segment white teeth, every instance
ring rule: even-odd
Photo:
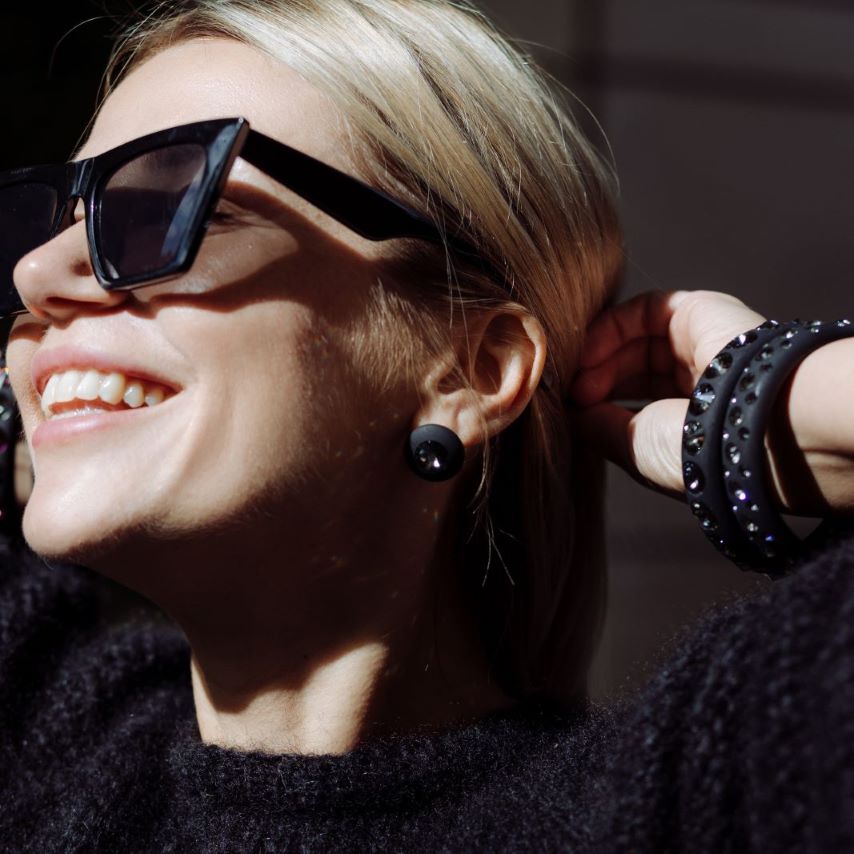
[[[147,392],[144,399],[147,406],[153,406],[163,401],[165,395],[163,389],[156,386]]]
[[[114,404],[118,404],[123,398],[125,386],[125,377],[119,373],[113,372],[101,379],[99,394],[100,399],[107,403]]]
[[[66,407],[63,412],[53,412],[55,406],[77,400],[84,402],[99,400],[114,407],[123,401],[129,408],[138,408],[143,405],[154,406],[162,402],[166,396],[166,390],[158,384],[129,379],[120,372],[102,373],[95,369],[79,370],[75,369],[54,374],[48,379],[41,396],[41,406],[46,417],[50,418],[97,411],[103,411],[102,408],[82,405],[71,410]]]
[[[144,401],[145,395],[142,383],[134,381],[127,384],[123,398],[124,402],[130,407],[135,408],[141,407]]]
[[[55,395],[57,386],[59,382],[59,374],[55,374],[50,377],[42,395],[42,408],[46,415],[49,411],[49,409],[55,401]]]
[[[81,378],[80,372],[75,370],[65,372],[61,377],[56,390],[55,402],[60,403],[69,402],[75,398],[77,388]]]
[[[75,396],[79,399],[89,401],[97,399],[99,395],[100,375],[98,371],[94,370],[89,370],[83,376],[77,387]]]

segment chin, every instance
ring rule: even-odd
[[[111,552],[115,551],[119,538],[114,535],[95,535],[76,525],[72,531],[70,526],[54,522],[46,522],[28,505],[23,518],[23,532],[26,542],[33,551],[45,559],[87,565],[91,565]]]
[[[24,538],[32,550],[45,559],[80,564],[96,568],[120,553],[132,537],[128,516],[116,514],[116,502],[111,503],[107,495],[89,494],[88,498],[80,494],[78,490],[64,490],[48,489],[46,483],[37,481],[23,513],[22,527]]]

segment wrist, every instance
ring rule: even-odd
[[[854,339],[848,338],[828,343],[809,354],[795,369],[778,396],[769,423],[766,440],[771,478],[780,508],[797,514],[818,516],[854,510]]]
[[[802,446],[804,431],[814,424],[812,414],[796,436],[797,419],[789,409],[799,412],[817,407],[797,401],[797,386],[808,383],[816,363],[796,378],[796,371],[814,353],[831,342],[852,337],[854,327],[848,319],[829,322],[792,320],[782,323],[770,320],[732,339],[706,368],[692,395],[683,429],[683,476],[689,505],[711,543],[743,569],[753,569],[779,578],[790,572],[820,529],[801,542],[779,515],[780,506],[789,507],[800,501],[817,515],[826,515],[828,494],[812,455],[827,456]],[[815,414],[826,415],[819,405]]]

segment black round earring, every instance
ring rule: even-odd
[[[453,477],[461,470],[465,457],[463,444],[455,432],[443,426],[435,424],[427,424],[415,428],[410,434],[406,449],[408,462],[413,471],[423,479],[435,482],[447,480]]]

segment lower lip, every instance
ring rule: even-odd
[[[32,437],[32,445],[34,449],[50,445],[64,444],[82,436],[86,436],[132,423],[137,419],[144,418],[165,405],[169,401],[165,401],[153,406],[146,406],[135,409],[108,411],[95,411],[79,415],[62,417],[43,421],[34,431]]]

